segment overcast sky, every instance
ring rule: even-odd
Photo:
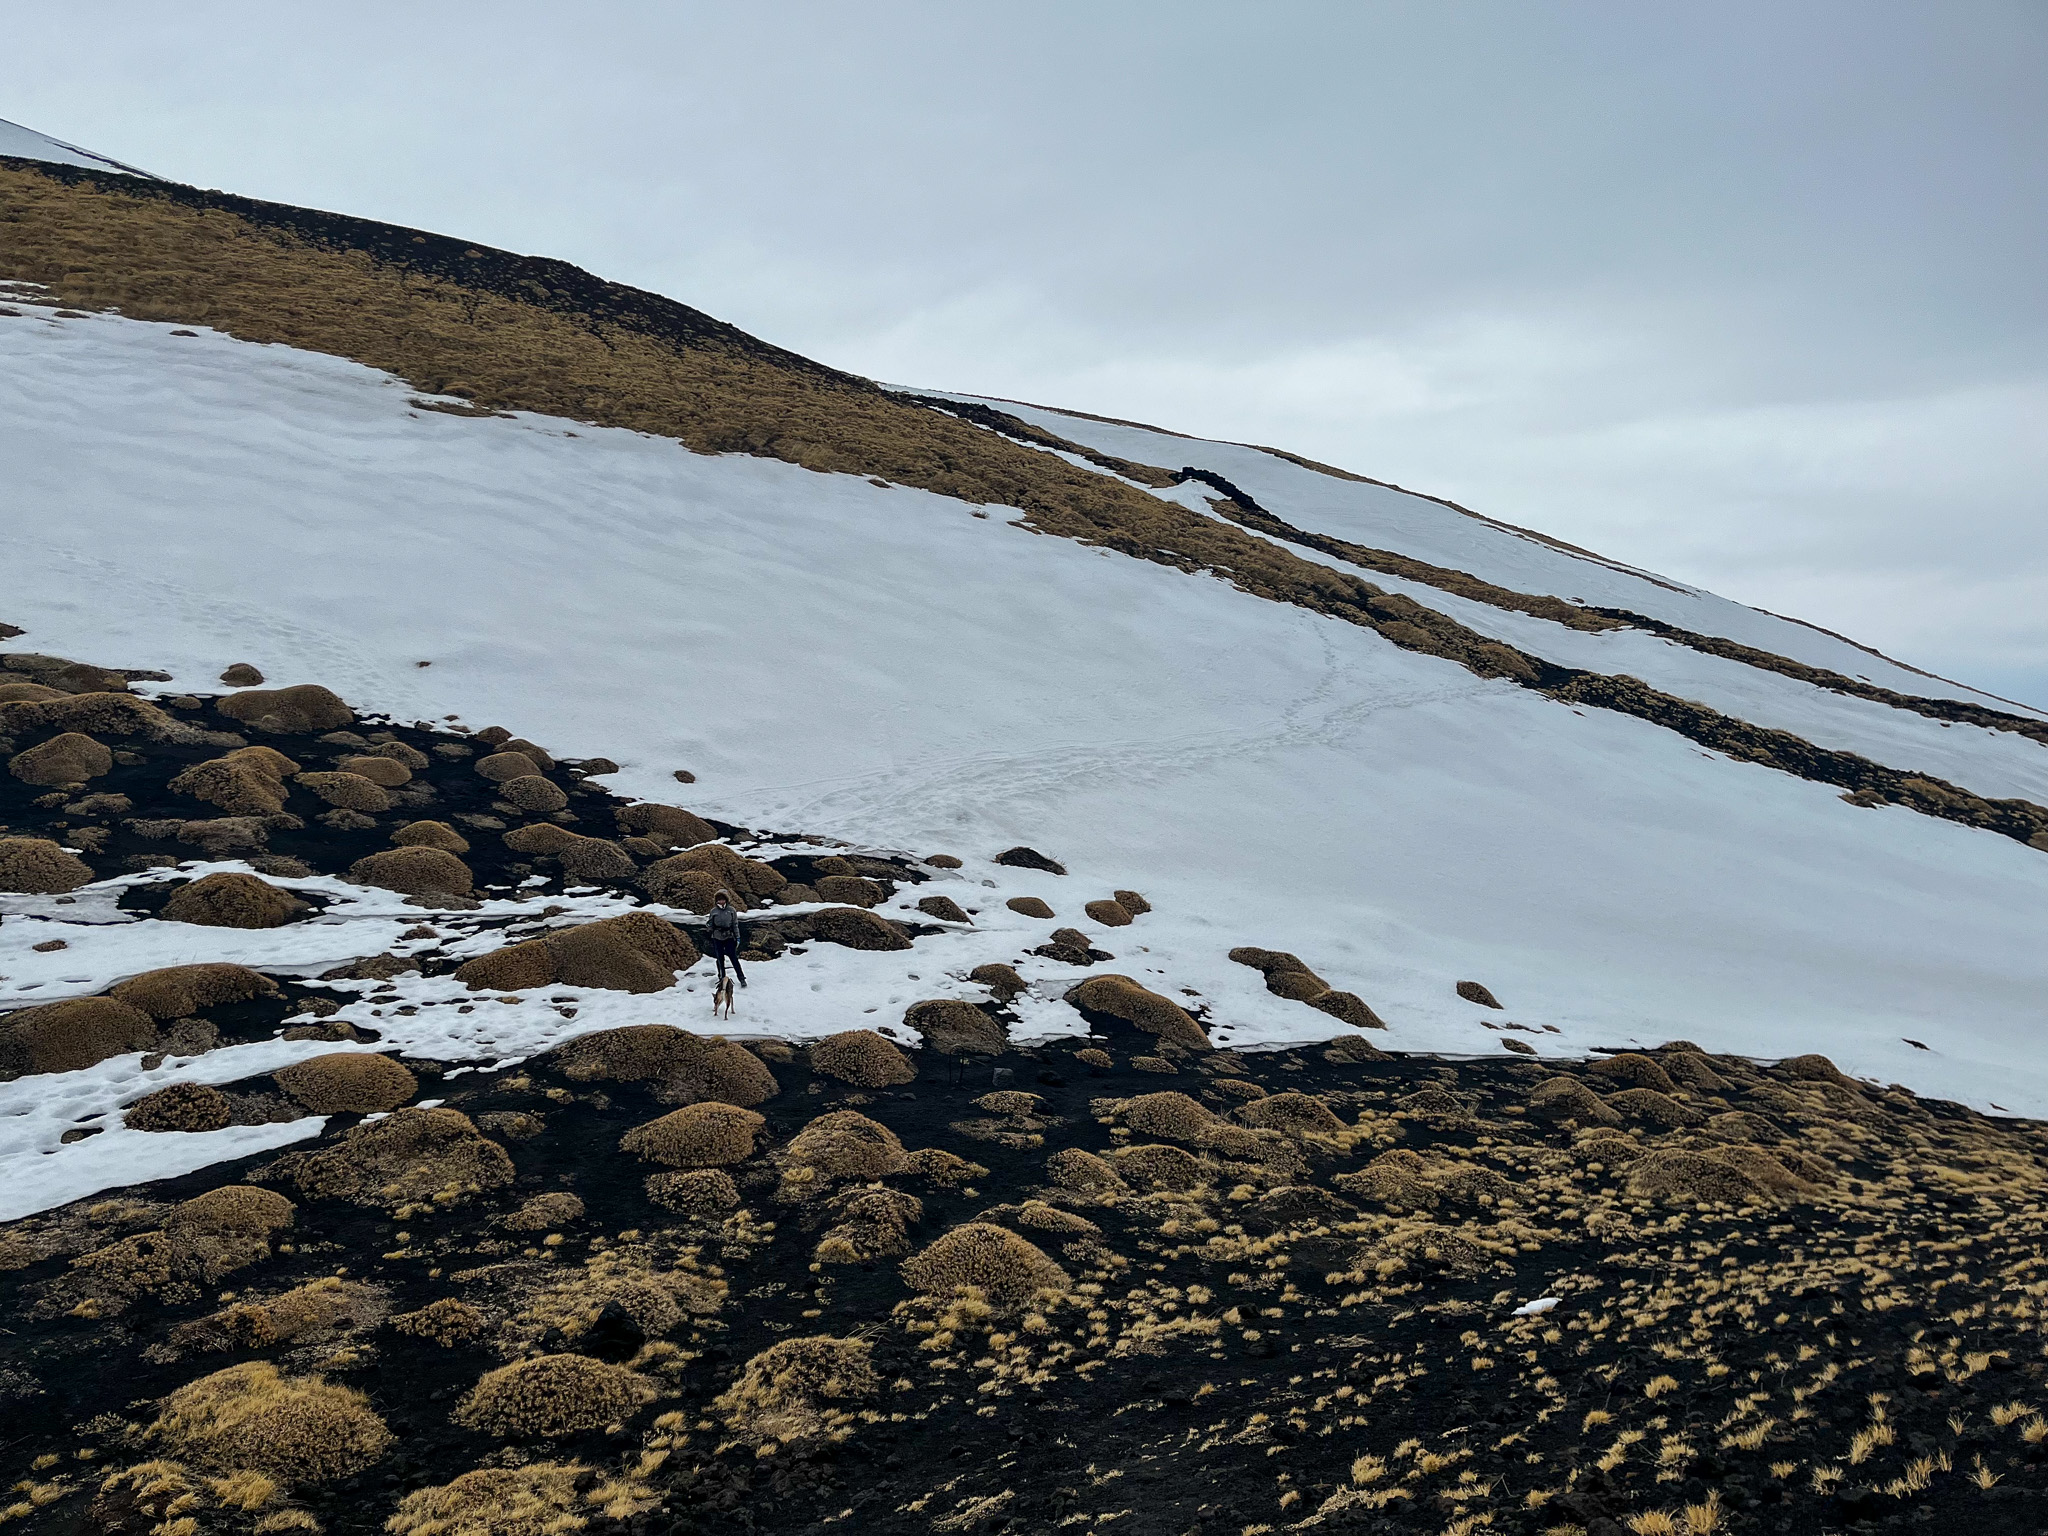
[[[181,180],[434,229],[574,263],[676,297],[798,351],[872,377],[1082,408],[1207,436],[1268,443],[1435,494],[1833,629],[1976,685],[2048,706],[2048,9],[2039,1],[1611,3],[940,3],[257,6],[186,1],[17,11],[0,54],[0,116]]]

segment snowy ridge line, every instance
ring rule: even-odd
[[[1992,799],[1923,771],[1887,767],[1859,754],[1822,747],[1790,731],[1761,726],[1645,685],[1639,680],[1559,665],[1508,642],[1481,635],[1437,610],[1363,581],[1364,601],[1322,591],[1311,604],[1300,593],[1257,590],[1257,595],[1311,606],[1369,628],[1402,648],[1457,661],[1481,677],[1500,677],[1560,701],[1613,710],[1676,732],[1702,746],[1843,790],[1858,805],[1899,804],[1924,815],[1984,828],[2048,852],[2048,808],[2020,798]],[[1188,466],[1173,479],[1205,482],[1228,499],[1218,507],[1231,522],[1281,543],[1293,543],[1371,569],[1375,551],[1296,527],[1265,510],[1247,493],[1217,473]],[[1103,474],[1123,479],[1168,472],[1095,453],[1018,422],[1018,438],[1035,449],[1076,453]],[[1532,599],[1483,583],[1491,591],[1474,599],[1558,622],[1549,610],[1574,608],[1556,599]],[[1104,546],[1186,567],[1206,563],[1176,550],[1133,550],[1119,541],[1102,540]],[[1007,414],[986,407],[965,417],[987,431],[1007,436]],[[951,414],[957,403],[945,397],[905,395]],[[2027,721],[2000,715],[2024,735],[2035,736]],[[1605,615],[1607,628],[1627,624],[1620,615]],[[1960,719],[1980,707],[1957,702]],[[1207,562],[1207,568],[1232,580],[1236,574]]]
[[[1289,526],[1242,489],[1214,471],[1187,466],[1176,472],[1113,455],[1065,439],[976,399],[889,386],[897,392],[1028,445],[1076,457],[1126,481],[1163,489],[1193,480],[1212,487],[1237,504],[1272,520],[1266,532],[1368,570],[1417,581],[1468,599],[1575,628],[1635,627],[1702,652],[1767,670],[1834,691],[1941,720],[2016,733],[2048,747],[2048,720],[1992,709],[1967,700],[1931,698],[1890,689],[1733,640],[1692,630],[1617,606],[1584,604],[1503,587],[1467,572]],[[1239,444],[1313,471],[1427,501],[1678,593],[1689,591],[1650,573],[1475,512],[1449,500],[1328,466],[1265,445]],[[1947,681],[1796,618],[1791,620],[1932,681]],[[1142,425],[1048,407],[1033,408],[1124,427]],[[1141,428],[1164,436],[1183,437],[1156,427]]]
[[[1603,616],[1618,626],[1639,628],[1700,652],[1777,673],[1820,687],[1936,719],[2014,733],[2048,748],[2048,723],[1960,700],[1908,695],[1735,641],[1693,631],[1621,608],[1595,607],[1576,611]],[[1233,518],[1246,526],[1368,569],[1376,569],[1380,560],[1409,565],[1422,564],[1331,536],[1300,529],[1279,518],[1221,475],[1191,467],[1181,470],[1182,477],[1210,485],[1246,514]],[[1448,591],[1553,622],[1562,622],[1539,607],[1446,587]],[[1425,575],[1411,577],[1440,587],[1445,584]],[[1388,569],[1385,574],[1410,575],[1405,571]],[[1504,594],[1511,599],[1525,594]]]

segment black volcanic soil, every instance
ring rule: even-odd
[[[727,1165],[738,1206],[673,1210],[649,1191],[662,1165],[621,1149],[621,1138],[690,1098],[673,1083],[572,1076],[574,1046],[495,1073],[407,1063],[468,1129],[419,1155],[404,1196],[313,1179],[308,1154],[354,1162],[375,1126],[337,1114],[317,1140],[0,1225],[0,1520],[41,1532],[731,1532],[1107,1531],[1142,1536],[1304,1530],[1565,1536],[1872,1530],[2038,1532],[2046,1523],[2042,1128],[1841,1079],[1818,1057],[1768,1067],[1675,1044],[1613,1065],[1383,1056],[1355,1033],[1327,1046],[1258,1054],[1192,1052],[1110,1024],[1092,1036],[960,1062],[916,1052],[912,1080],[860,1087],[775,1041],[750,1044],[774,1081],[752,1155]],[[328,1432],[279,1398],[242,1441],[206,1441],[165,1408],[180,1388],[259,1362],[382,1421],[390,1441],[341,1474],[278,1471]],[[96,872],[192,851],[126,824],[206,813],[162,787],[181,766],[225,749],[121,741],[133,760],[89,787],[132,799],[124,816],[78,816],[10,777],[0,787],[0,835],[104,832]],[[447,732],[358,721],[429,755],[418,800],[351,831],[298,805],[262,855],[338,873],[408,819],[504,815]],[[522,1359],[570,1355],[622,1372],[633,1396],[615,1417],[559,1435],[471,1423],[463,1407],[483,1376]],[[290,1199],[293,1223],[204,1276],[146,1261],[185,1199],[247,1185]],[[805,1182],[797,1134],[842,1110],[866,1117],[930,1160]],[[918,1284],[920,1254],[972,1221],[1021,1239],[970,1289]],[[811,1397],[796,1371],[736,1393],[764,1350],[822,1336],[865,1364]],[[321,992],[292,982],[288,1000],[208,1010],[223,1038],[259,1038]],[[833,1235],[865,1190],[909,1217],[863,1257]],[[466,825],[480,882],[560,876]],[[610,796],[563,768],[579,831],[612,836]],[[473,1326],[444,1343],[399,1323],[438,1303],[462,1303]],[[350,745],[308,737],[260,739],[319,769]],[[1107,1186],[1073,1174],[1078,1150],[1118,1170]],[[217,732],[232,725],[204,702],[173,714]],[[533,1221],[517,1215],[540,1195],[574,1196]]]

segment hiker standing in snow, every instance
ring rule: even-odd
[[[716,893],[712,910],[709,916],[709,947],[716,961],[719,980],[724,980],[726,962],[730,959],[739,987],[745,988],[747,983],[740,961],[741,933],[737,911],[731,906],[727,892],[721,889]]]

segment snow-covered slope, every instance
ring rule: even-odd
[[[1247,942],[1292,950],[1385,1016],[1392,1048],[1497,1053],[1501,1017],[1546,1030],[1546,1052],[1689,1038],[1718,1051],[1831,1054],[1846,1070],[2017,1112],[2048,1113],[2048,1074],[2028,1052],[2048,989],[2048,857],[2008,837],[1890,807],[1848,806],[1836,788],[1723,757],[1644,720],[1566,704],[1223,582],[1012,527],[1006,510],[754,457],[697,455],[664,438],[528,415],[464,417],[414,408],[405,383],[330,357],[101,315],[71,321],[23,303],[0,323],[0,455],[10,467],[0,615],[29,629],[21,644],[173,671],[167,690],[207,687],[229,661],[253,660],[276,681],[317,680],[396,716],[507,724],[562,753],[616,758],[626,791],[673,799],[672,768],[697,772],[689,803],[706,814],[884,846],[975,856],[1027,841],[1069,864],[1066,882],[970,864],[969,873],[1062,902],[1132,885],[1158,909],[1110,950],[1209,999],[1223,1041],[1299,1038],[1341,1027],[1274,997],[1225,951]],[[1926,696],[1973,697],[1814,630],[1568,553],[1416,497],[1315,473],[1268,454],[1039,412],[1048,430],[1147,463],[1213,469],[1292,522],[1536,591],[1629,609]],[[1564,662],[1613,670],[1983,794],[2042,797],[2047,749],[2023,736],[1938,722],[1622,631],[1592,635],[1415,588],[1430,606]],[[802,1036],[844,1026],[902,990],[765,966],[743,1025]],[[955,977],[1015,937],[915,956]],[[1490,1014],[1454,996],[1456,979],[1481,979],[1507,1006]],[[681,994],[634,1000],[643,1019],[697,1005]],[[1081,1027],[1048,1001],[1033,1028]]]

